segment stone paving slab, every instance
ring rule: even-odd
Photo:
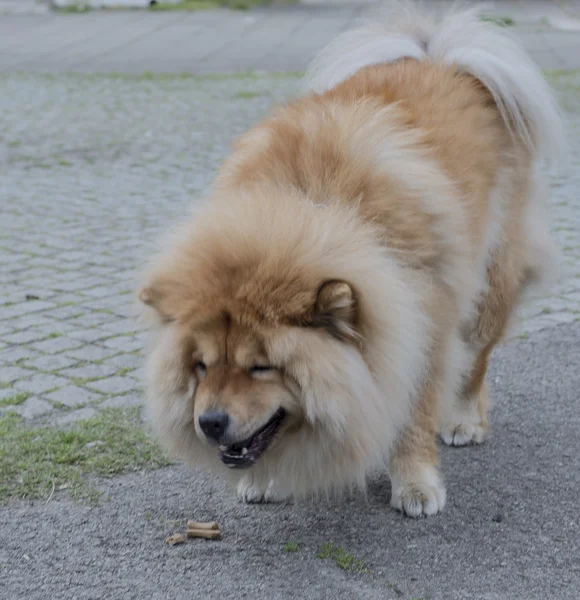
[[[301,81],[295,76],[262,76],[204,77],[1,74],[0,79],[0,324],[0,411],[15,410],[27,418],[49,418],[62,424],[86,413],[78,409],[134,404],[140,398],[143,336],[134,316],[137,269],[147,260],[160,234],[188,210],[191,203],[202,196],[233,138],[263,116],[272,105],[298,93]],[[572,160],[567,168],[551,175],[555,234],[563,253],[562,277],[549,296],[537,300],[522,311],[514,336],[580,319],[580,79],[580,75],[560,75],[555,80],[567,110]]]
[[[80,14],[0,15],[0,72],[20,71],[61,73],[70,71],[140,73],[144,71],[197,74],[257,70],[271,72],[303,71],[313,56],[339,32],[353,25],[358,19],[374,15],[378,3],[351,3],[284,4],[248,11],[215,10],[194,12],[96,11]],[[522,39],[526,47],[538,64],[545,69],[579,69],[580,0],[556,3],[546,0],[492,2],[486,10],[488,14],[513,18],[516,26],[510,29]],[[428,4],[450,4],[439,1]]]

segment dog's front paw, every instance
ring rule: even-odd
[[[391,500],[391,506],[409,516],[415,518],[434,515],[443,510],[446,500],[446,489],[436,468],[431,466],[423,466],[409,477],[399,477],[394,475],[391,480],[392,491]]]
[[[463,446],[473,444],[480,444],[484,442],[488,431],[488,425],[479,423],[475,424],[469,423],[448,423],[441,426],[440,436],[442,440],[446,445],[453,446]]]
[[[237,491],[238,498],[243,502],[248,504],[261,503],[271,503],[282,502],[286,500],[286,497],[279,492],[277,492],[272,481],[271,481],[265,486],[254,481],[253,477],[243,477],[238,484]]]

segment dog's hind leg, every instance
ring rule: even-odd
[[[509,325],[510,319],[526,290],[531,287],[544,284],[556,270],[555,260],[557,253],[552,243],[542,208],[547,195],[547,190],[539,174],[534,173],[525,192],[515,195],[509,209],[513,213],[504,228],[502,244],[494,253],[487,270],[487,283],[486,290],[477,305],[473,319],[461,325],[454,339],[454,357],[450,365],[450,380],[441,415],[440,434],[444,443],[455,446],[483,443],[489,429],[487,415],[488,393],[485,378],[489,357],[496,344],[500,342]]]
[[[454,356],[450,366],[449,382],[441,415],[440,434],[443,441],[446,445],[459,446],[483,443],[490,429],[487,418],[488,393],[485,377],[487,371],[488,359],[494,347],[501,339],[520,295],[525,276],[515,249],[507,245],[496,253],[487,274],[488,286],[486,292],[477,305],[474,317],[467,323],[462,324],[454,339]]]
[[[451,367],[456,378],[455,385],[449,385],[444,401],[443,409],[441,414],[440,435],[445,445],[460,446],[471,444],[479,444],[483,442],[489,430],[487,415],[488,393],[485,377],[487,369],[488,357],[495,344],[490,343],[478,352],[471,344],[457,340],[455,344],[463,353],[463,357],[472,363],[462,371],[458,371],[465,363],[461,361]]]

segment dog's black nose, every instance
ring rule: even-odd
[[[223,436],[229,424],[230,419],[227,413],[219,411],[210,411],[202,413],[199,417],[199,425],[201,429],[207,437],[208,439],[219,442]]]

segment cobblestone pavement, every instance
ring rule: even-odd
[[[18,12],[34,7],[35,11],[46,9],[45,5],[32,4],[30,0],[0,0],[0,72],[14,71],[64,73],[73,71],[89,73],[100,72],[141,73],[145,71],[201,74],[206,73],[258,70],[270,72],[304,70],[315,54],[341,31],[351,27],[361,18],[374,18],[379,3],[373,0],[312,1],[310,5],[285,3],[249,11],[210,10],[206,11],[91,11],[80,14],[2,14],[4,6],[16,6]],[[486,1],[485,14],[505,19],[510,18],[516,24],[510,29],[522,42],[537,64],[546,69],[579,69],[580,0],[504,0],[495,3]],[[454,0],[424,0],[427,5],[450,5]],[[85,0],[70,0],[77,5]]]
[[[91,415],[101,407],[141,403],[141,352],[143,341],[139,325],[133,317],[137,267],[147,259],[159,233],[186,211],[193,199],[202,196],[220,159],[228,150],[230,140],[260,118],[271,104],[294,95],[300,87],[296,76],[242,76],[201,78],[164,76],[15,75],[0,76],[0,411],[12,410],[29,419],[45,420],[58,425]],[[523,311],[517,335],[580,319],[580,171],[580,75],[560,74],[556,82],[570,115],[571,159],[569,167],[551,177],[554,211],[554,230],[563,252],[563,276],[550,297],[542,298]]]

